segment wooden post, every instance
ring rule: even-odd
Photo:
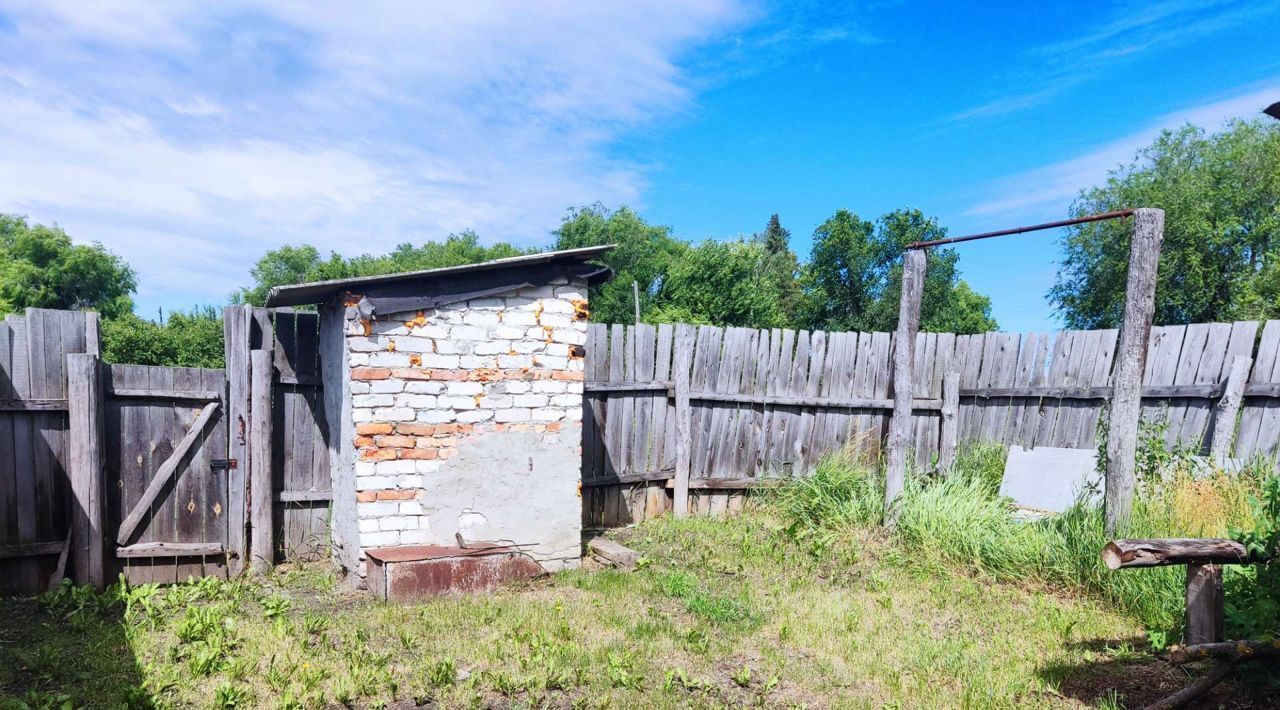
[[[689,510],[689,488],[691,457],[691,426],[690,381],[695,329],[691,324],[677,324],[675,334],[672,378],[674,383],[676,466],[674,478],[673,511],[677,518],[687,517]]]
[[[634,324],[639,325],[641,321],[641,312],[638,286],[638,282],[633,280],[633,295],[635,316],[634,317]]]
[[[85,312],[86,324],[86,354],[101,357],[100,321],[100,315],[96,312],[89,311]]]
[[[1157,209],[1142,208],[1134,211],[1125,301],[1114,366],[1113,391],[1108,420],[1105,489],[1105,529],[1108,536],[1127,525],[1131,512],[1135,483],[1134,478],[1137,434],[1141,407],[1141,387],[1153,317],[1156,279],[1163,235],[1164,211]]]
[[[1238,413],[1242,402],[1252,360],[1249,356],[1238,356],[1233,359],[1222,397],[1219,401],[1215,410],[1210,452],[1212,460],[1221,461],[1229,457],[1234,437]]]
[[[893,526],[897,518],[896,502],[905,484],[908,449],[911,444],[913,388],[912,372],[916,337],[919,326],[926,258],[924,249],[915,249],[904,252],[899,316],[893,351],[893,411],[889,430],[885,490],[885,525]]]
[[[68,354],[66,358],[70,436],[67,472],[74,504],[72,530],[74,579],[79,584],[87,584],[101,590],[105,585],[103,511],[103,394],[98,358],[92,354]]]
[[[248,443],[250,400],[250,334],[249,329],[251,308],[248,304],[224,307],[224,346],[225,370],[228,383],[227,401],[228,433],[228,458],[237,462],[236,467],[228,470],[228,531],[227,554],[228,572],[236,576],[243,570],[247,556],[247,530],[248,522],[246,501],[247,477],[251,464],[248,453]]]
[[[1219,642],[1224,639],[1224,601],[1221,565],[1209,564],[1188,564],[1186,578],[1186,617],[1183,642],[1187,645]]]
[[[954,370],[945,372],[942,385],[943,402],[941,412],[941,423],[938,458],[938,473],[945,476],[949,474],[954,463],[957,447],[960,373]]]
[[[274,560],[271,442],[272,438],[271,393],[273,374],[273,350],[253,350],[250,355],[251,401],[249,436],[250,482],[249,487],[251,541],[250,546],[250,566],[256,572],[261,572],[270,567]]]

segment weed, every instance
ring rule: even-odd
[[[731,674],[731,678],[734,683],[740,687],[744,688],[749,687],[751,683],[752,673],[751,669],[745,665],[743,667],[735,671]]]
[[[439,688],[453,685],[456,681],[457,673],[455,662],[452,658],[445,658],[433,664],[428,668],[427,675],[427,681],[430,687]]]
[[[252,693],[248,688],[228,682],[225,682],[216,687],[214,694],[214,707],[226,709],[246,707],[252,698]]]

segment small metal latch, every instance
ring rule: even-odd
[[[238,460],[234,458],[229,459],[213,459],[211,462],[211,466],[212,470],[229,470],[238,468]]]

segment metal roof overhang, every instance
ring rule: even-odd
[[[559,264],[578,264],[603,254],[616,247],[612,244],[600,246],[547,252],[457,266],[393,274],[323,281],[276,287],[271,290],[265,303],[267,307],[295,306],[322,303],[342,292],[358,292],[375,287],[419,281],[424,282],[424,289],[430,291],[430,282],[441,277],[455,277],[467,274]]]

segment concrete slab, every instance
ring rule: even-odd
[[[999,495],[1012,498],[1019,507],[1042,511],[1060,513],[1072,506],[1081,496],[1091,490],[1099,496],[1103,479],[1097,468],[1097,450],[1042,447],[1028,449],[1018,446],[1011,446],[1009,452]]]

